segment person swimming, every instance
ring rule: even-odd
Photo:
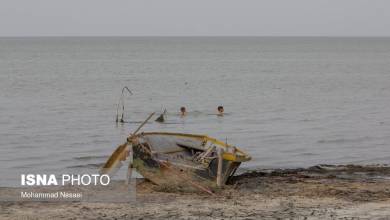
[[[223,116],[224,114],[224,110],[223,106],[218,106],[217,110],[218,112],[217,116],[218,115],[219,116]]]
[[[180,109],[180,116],[183,117],[187,115],[187,112],[185,107],[183,105]]]

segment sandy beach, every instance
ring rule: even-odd
[[[284,219],[288,218],[301,219],[390,219],[390,168],[385,166],[349,166],[316,166],[304,169],[262,170],[247,172],[234,177],[223,189],[216,190],[214,196],[199,192],[181,192],[169,191],[144,180],[139,180],[137,184],[137,201],[131,204],[121,203],[95,203],[73,202],[62,203],[36,202],[0,202],[0,219]],[[0,193],[6,193],[16,188],[1,188]]]

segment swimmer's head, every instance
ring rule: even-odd
[[[186,113],[186,108],[184,106],[180,108],[181,115],[184,116]]]
[[[224,110],[223,106],[218,106],[218,108],[217,109],[220,114],[221,114],[225,111]]]

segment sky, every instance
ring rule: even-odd
[[[0,36],[390,36],[390,0],[0,0]]]

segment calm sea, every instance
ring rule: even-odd
[[[138,124],[126,124],[118,126],[114,123],[117,103],[123,86],[128,86],[134,95],[126,95],[125,121],[141,121],[154,111],[161,112],[165,107],[168,112],[168,124],[150,123],[143,131],[168,131],[207,134],[240,147],[252,156],[253,160],[242,165],[242,169],[309,166],[322,163],[331,164],[356,163],[360,164],[389,163],[390,159],[390,38],[246,38],[242,37],[188,38],[102,38],[87,37],[83,38],[0,38],[0,186],[18,184],[20,173],[67,173],[77,172],[81,169],[96,170],[119,144],[123,143],[127,134],[136,128]],[[181,106],[186,106],[190,113],[187,118],[180,119],[176,114]],[[217,105],[223,105],[228,114],[224,117],[215,117]]]

